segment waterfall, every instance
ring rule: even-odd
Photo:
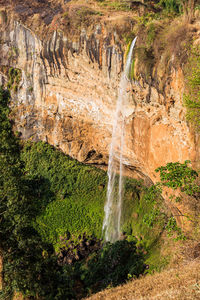
[[[108,175],[107,198],[106,203],[104,207],[104,218],[102,230],[104,237],[106,241],[114,242],[120,239],[120,230],[121,212],[123,193],[123,154],[124,140],[125,118],[123,111],[124,105],[127,98],[127,90],[129,73],[132,59],[132,53],[136,42],[137,36],[132,42],[127,58],[124,71],[122,74],[119,86],[117,103],[116,108],[113,125],[112,136],[109,155],[108,170]],[[118,152],[120,155],[116,156]]]

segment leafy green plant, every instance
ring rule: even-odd
[[[26,175],[30,179],[37,178],[42,176],[46,180],[42,186],[43,193],[45,198],[49,199],[49,203],[44,209],[40,211],[40,215],[36,217],[35,227],[41,235],[44,241],[52,243],[56,248],[59,247],[59,237],[68,231],[75,236],[85,232],[89,235],[94,235],[99,238],[101,237],[101,228],[103,220],[103,208],[106,195],[106,191],[107,177],[104,171],[88,166],[82,164],[74,160],[60,152],[55,150],[52,146],[41,142],[37,143],[32,143],[28,142],[24,147],[22,152],[21,157],[25,164]]]
[[[106,243],[102,249],[91,257],[91,259],[84,264],[80,266],[78,270],[81,274],[81,278],[86,286],[88,286],[96,291],[109,286],[115,286],[122,283],[126,281],[127,277],[138,277],[145,269],[144,265],[143,256],[138,251],[135,242],[129,242],[124,240],[122,241],[118,241],[114,244]]]
[[[199,185],[195,184],[196,177],[197,178],[198,177],[198,173],[189,166],[188,165],[192,162],[188,160],[187,160],[182,164],[178,162],[173,163],[169,163],[165,166],[160,167],[155,170],[156,172],[160,172],[160,177],[162,185],[173,189],[174,190],[180,188],[182,192],[185,192],[186,194],[191,196],[200,191]]]
[[[183,233],[180,227],[178,227],[176,221],[174,217],[173,216],[169,218],[165,228],[166,228],[167,231],[169,236],[172,236],[176,231],[177,235],[175,238],[176,242],[178,240],[185,240],[186,238],[186,237]]]
[[[8,105],[9,97],[8,93],[0,89],[0,194],[1,198],[0,209],[1,219],[0,246],[3,256],[3,290],[1,294],[2,299],[11,299],[15,289],[27,297],[46,299],[72,299],[76,297],[76,281],[81,279],[84,283],[85,295],[87,289],[95,291],[111,285],[116,285],[127,280],[127,276],[136,277],[144,271],[143,257],[138,251],[132,229],[131,235],[132,241],[120,241],[113,245],[109,243],[98,253],[94,253],[83,262],[72,265],[59,266],[55,252],[55,248],[58,252],[63,245],[59,238],[69,232],[74,243],[78,241],[81,234],[100,236],[103,216],[103,208],[106,192],[107,175],[104,171],[88,166],[83,165],[43,142],[34,143],[28,142],[21,145],[17,137],[13,134],[9,116],[9,110]],[[144,191],[142,183],[126,177],[125,182],[125,208],[123,212],[124,219],[132,219],[129,203],[136,204],[143,196]],[[147,206],[155,203],[149,195]],[[73,252],[74,256],[79,255],[76,246]],[[143,209],[142,202],[139,209]],[[99,278],[99,285],[95,284]],[[140,226],[142,222],[138,222]]]
[[[156,169],[155,172],[160,172],[161,186],[163,187],[167,187],[173,191],[178,190],[178,191],[186,194],[186,195],[195,197],[197,200],[200,191],[200,187],[196,182],[197,176],[198,178],[198,173],[190,167],[191,161],[187,160],[183,163],[176,162],[174,163],[169,163]],[[182,232],[181,228],[178,227],[175,219],[173,216],[169,218],[165,227],[170,235],[172,231],[177,233],[175,240],[186,239],[185,235]],[[175,196],[171,191],[171,195],[169,196],[170,200],[178,202],[182,201],[182,194]],[[192,219],[188,216],[185,216],[188,220]]]
[[[145,214],[143,218],[143,220],[144,224],[145,224],[150,228],[152,228],[153,227],[155,223],[158,218],[159,215],[160,217],[160,211],[161,210],[157,209],[154,208],[149,214]]]
[[[20,148],[19,141],[13,133],[9,117],[9,110],[8,105],[9,97],[9,93],[0,89],[0,196],[1,200],[0,205],[0,212],[1,216],[0,221],[1,228],[0,235],[0,242],[1,254],[3,258],[3,271],[2,275],[3,283],[3,287],[0,293],[1,299],[11,299],[15,290],[21,291],[24,295],[44,299],[58,299],[72,297],[73,293],[71,288],[73,283],[73,278],[69,279],[70,275],[69,271],[64,271],[57,263],[57,259],[54,253],[52,246],[46,243],[43,243],[40,237],[32,225],[34,219],[38,212],[39,207],[35,204],[36,200],[35,195],[39,196],[35,190],[37,187],[37,183],[32,181],[32,185],[25,180],[23,170],[23,164],[20,159]]]
[[[137,241],[137,245],[143,248],[147,252],[151,251],[152,246],[156,243],[157,244],[161,234],[164,229],[164,225],[166,221],[167,217],[164,210],[163,203],[161,195],[161,189],[159,184],[155,186],[153,184],[150,188],[144,187],[141,182],[141,185],[137,184],[136,188],[131,190],[129,195],[129,190],[127,190],[127,194],[124,200],[124,207],[122,211],[122,217],[123,225],[122,229],[127,237],[127,241]]]
[[[156,5],[161,7],[168,13],[180,14],[182,11],[182,1],[180,0],[160,0],[160,2]]]
[[[157,185],[153,185],[147,189],[145,194],[144,196],[144,200],[147,204],[150,209],[149,209],[147,213],[144,214],[143,218],[143,222],[148,228],[152,228],[156,225],[154,224],[160,224],[162,228],[163,224],[165,217],[167,216],[163,213],[161,209],[162,205],[161,204],[161,197],[162,189],[159,183],[155,184]]]

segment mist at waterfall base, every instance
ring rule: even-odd
[[[120,229],[121,214],[123,194],[123,158],[124,140],[125,118],[123,111],[124,110],[124,106],[127,100],[127,94],[128,80],[132,59],[132,55],[133,51],[136,41],[137,37],[132,41],[132,42],[127,58],[124,71],[122,74],[119,85],[118,94],[114,119],[113,125],[112,136],[109,155],[108,170],[108,178],[107,195],[107,199],[104,208],[104,219],[103,224],[102,231],[105,241],[115,242],[120,239],[121,234]],[[120,153],[120,155],[116,154]]]

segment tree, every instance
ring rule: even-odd
[[[160,177],[162,185],[174,189],[172,190],[180,189],[180,191],[185,193],[188,195],[193,196],[200,191],[199,187],[195,182],[198,176],[198,173],[190,167],[191,161],[187,160],[183,163],[184,164],[177,162],[173,163],[171,162],[166,165],[167,166],[162,166],[158,168],[154,171],[159,172],[160,172]]]
[[[8,106],[9,96],[8,92],[0,88],[0,201],[0,247],[3,258],[3,289],[0,295],[2,299],[12,299],[14,290],[21,291],[24,295],[44,299],[66,299],[72,297],[72,293],[71,284],[73,283],[69,268],[65,269],[59,266],[52,246],[47,244],[43,243],[39,235],[33,227],[33,223],[37,210],[35,190],[34,181],[32,186],[25,180],[23,172],[23,165],[20,159],[20,145],[18,140],[12,131],[12,127],[9,118],[9,110]]]

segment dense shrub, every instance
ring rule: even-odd
[[[147,217],[155,212],[155,207],[159,206],[157,190],[144,188],[141,182],[127,178],[124,179],[125,190],[121,224],[125,235],[130,240],[119,241],[114,244],[107,243],[100,251],[101,244],[98,239],[101,235],[101,229],[103,217],[103,207],[106,194],[107,175],[104,171],[79,163],[45,143],[26,143],[22,146],[13,133],[9,118],[8,102],[9,98],[8,93],[0,89],[0,194],[1,198],[0,209],[1,218],[0,245],[3,258],[3,290],[1,294],[2,299],[11,299],[14,290],[21,291],[25,296],[43,299],[70,299],[86,295],[88,290],[97,291],[110,285],[114,286],[142,273],[144,269],[143,257],[138,251],[135,240],[134,235],[143,236],[143,241],[140,240],[140,248],[147,250],[155,243],[163,229],[161,215],[152,216],[150,225]],[[92,240],[97,242],[92,249],[87,248]],[[84,290],[78,291],[80,282]],[[59,259],[55,254],[55,249],[60,254]],[[67,243],[62,243],[67,236]],[[84,243],[80,237],[84,235]]]
[[[10,122],[8,117],[9,113],[8,105],[9,95],[0,88],[0,195],[1,199],[0,206],[0,223],[1,227],[0,236],[0,244],[1,254],[3,258],[3,288],[0,295],[2,299],[12,299],[14,290],[22,291],[24,295],[37,297],[39,296],[43,299],[61,299],[61,297],[72,297],[72,291],[71,286],[74,281],[68,279],[70,273],[59,267],[52,246],[42,242],[40,237],[32,225],[37,209],[33,196],[34,194],[24,178],[23,169],[23,165],[20,159],[20,148],[18,140],[13,134]]]
[[[188,165],[192,162],[187,160],[183,163],[176,162],[174,163],[169,163],[165,165],[167,166],[162,166],[156,169],[155,171],[160,173],[160,178],[163,186],[166,186],[175,190],[179,188],[188,195],[193,195],[194,193],[199,191],[198,187],[195,183],[196,178],[198,177],[198,173]]]
[[[123,241],[118,241],[113,244],[107,242],[104,246],[100,251],[93,255],[93,257],[84,264],[83,263],[78,271],[81,275],[81,279],[82,279],[86,287],[90,287],[96,291],[100,289],[105,288],[108,286],[115,286],[124,282],[130,277],[136,277],[144,271],[144,267],[143,256],[137,252],[137,250],[135,242],[129,242],[125,240],[121,240]]]
[[[58,151],[55,151],[51,145],[40,142],[38,143],[27,143],[23,149],[21,156],[25,164],[26,178],[32,179],[42,177],[44,182],[40,182],[40,203],[43,202],[43,206],[40,204],[40,214],[36,217],[36,221],[34,226],[42,236],[43,240],[52,243],[56,248],[59,247],[59,236],[64,235],[67,231],[76,238],[81,234],[93,235],[100,239],[101,235],[101,230],[103,219],[103,208],[106,195],[106,189],[107,177],[104,171],[82,164]]]
[[[158,5],[162,7],[165,11],[169,13],[173,13],[177,14],[182,12],[182,4],[181,0],[160,0],[160,1]]]

